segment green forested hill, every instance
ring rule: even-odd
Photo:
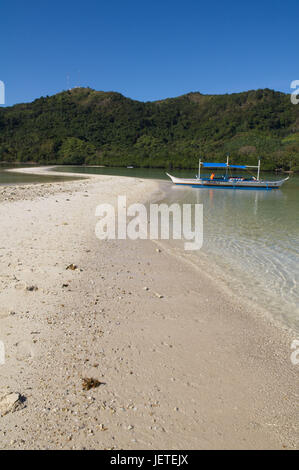
[[[243,162],[255,164],[258,156],[263,156],[263,169],[285,168],[299,169],[299,106],[291,103],[289,95],[267,89],[227,95],[203,95],[199,93],[191,93],[175,98],[154,102],[138,102],[113,92],[98,92],[88,88],[77,88],[49,97],[43,97],[29,104],[22,104],[7,108],[0,108],[0,161],[7,161],[71,164],[131,165],[149,167],[163,167],[196,168],[199,155],[208,160],[222,160],[228,152],[234,162]]]

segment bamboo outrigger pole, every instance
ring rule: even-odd
[[[246,165],[247,168],[257,168],[257,178],[256,178],[258,182],[260,179],[260,175],[261,161],[261,157],[259,157],[258,164],[257,166],[250,165]]]
[[[259,181],[260,177],[260,165],[261,161],[259,157],[258,164],[257,180]]]
[[[228,177],[228,173],[229,163],[229,154],[227,154],[227,158],[226,169],[226,179]]]

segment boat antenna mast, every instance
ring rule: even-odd
[[[200,179],[201,171],[201,156],[199,159],[198,175],[198,179]]]

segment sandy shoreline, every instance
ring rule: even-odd
[[[217,283],[165,250],[158,252],[152,241],[99,241],[95,236],[95,207],[102,202],[115,203],[118,194],[127,194],[128,200],[139,202],[160,189],[154,181],[111,176],[93,176],[83,180],[55,183],[47,183],[10,188],[13,194],[0,190],[0,211],[2,227],[0,239],[0,339],[6,346],[6,363],[0,366],[0,388],[2,396],[9,392],[19,392],[24,398],[23,408],[0,418],[0,448],[45,449],[63,448],[68,449],[133,449],[296,448],[298,443],[298,367],[291,364],[290,336],[263,318],[259,318],[220,289]],[[83,377],[93,377],[104,384],[87,392],[82,389]],[[73,271],[65,268],[72,263],[79,267]]]

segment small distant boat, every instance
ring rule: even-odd
[[[185,185],[193,187],[212,188],[246,189],[261,189],[266,190],[279,189],[283,183],[289,179],[289,177],[275,181],[269,181],[260,179],[260,171],[261,165],[259,160],[257,166],[239,165],[229,165],[229,158],[227,158],[227,163],[212,163],[199,161],[199,171],[196,178],[178,178],[166,173],[175,185]],[[257,169],[257,176],[245,177],[229,174],[229,169],[238,170],[245,170],[251,168]],[[210,177],[201,177],[201,168],[216,170],[217,169],[224,169],[225,173],[220,176],[216,176],[212,171]]]
[[[127,169],[133,169],[135,167],[133,166],[127,166]]]

